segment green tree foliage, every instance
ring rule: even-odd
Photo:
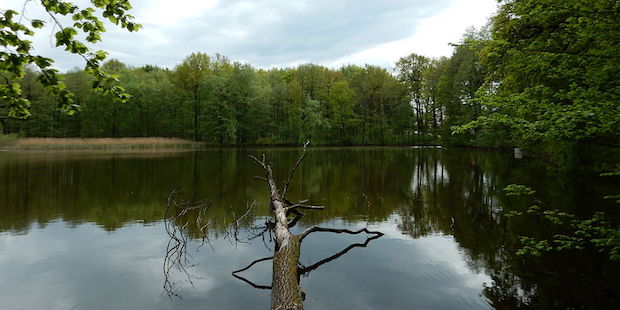
[[[427,104],[427,101],[423,93],[423,91],[427,78],[426,74],[430,66],[431,60],[427,57],[416,54],[412,54],[402,58],[396,63],[396,69],[398,73],[399,80],[405,85],[410,95],[415,110],[416,126],[416,130],[418,134],[425,132],[427,124],[424,120],[425,108]]]
[[[93,78],[81,69],[63,75],[68,90],[74,94],[74,100],[81,108],[81,113],[69,117],[55,109],[54,98],[45,93],[39,84],[33,82],[42,73],[29,69],[19,81],[32,103],[33,116],[26,121],[9,120],[6,127],[9,132],[21,132],[27,136],[56,137],[75,137],[172,136],[197,139],[216,145],[297,144],[310,139],[317,144],[405,144],[415,142],[413,132],[413,111],[406,88],[385,69],[374,66],[348,66],[336,70],[312,64],[286,69],[258,70],[247,64],[232,61],[221,55],[210,56],[202,53],[193,53],[171,71],[151,65],[138,68],[128,67],[120,61],[112,59],[101,65],[102,69],[117,76],[122,87],[133,94],[126,105],[115,102],[111,94],[103,95],[89,91]]]
[[[18,82],[25,76],[27,68],[36,67],[40,73],[36,79],[42,84],[48,92],[59,100],[55,108],[67,114],[73,114],[80,106],[74,102],[73,94],[67,87],[58,71],[52,68],[53,60],[34,53],[32,42],[22,38],[26,36],[33,36],[36,30],[46,26],[46,22],[38,19],[29,19],[19,15],[15,10],[0,10],[0,45],[5,48],[0,54],[0,75],[3,79],[0,85],[0,98],[2,102],[1,108],[6,110],[6,116],[13,118],[26,118],[32,114],[29,109],[31,102]],[[130,97],[123,88],[117,85],[117,78],[101,69],[101,63],[106,57],[106,51],[93,51],[86,45],[101,42],[101,35],[105,30],[103,23],[98,15],[131,32],[139,29],[141,25],[133,22],[133,17],[126,12],[132,8],[128,0],[91,0],[92,6],[81,8],[70,2],[54,0],[40,0],[40,4],[51,19],[55,31],[54,38],[56,47],[63,47],[66,51],[83,57],[86,63],[85,71],[94,77],[92,81],[92,88],[106,94],[110,93],[114,99],[124,102]],[[69,25],[63,25],[58,21],[61,16],[70,16],[73,22]],[[80,36],[85,36],[86,44],[76,38]]]
[[[465,133],[485,129],[497,132],[514,146],[520,146],[550,159],[558,166],[571,169],[594,163],[599,170],[605,161],[611,162],[611,166],[616,166],[620,134],[619,83],[620,65],[617,49],[620,44],[620,7],[616,1],[596,0],[556,1],[511,0],[502,2],[499,11],[492,21],[491,38],[473,43],[480,47],[481,62],[487,67],[485,82],[478,90],[474,100],[479,101],[486,112],[475,120],[456,128],[457,132]],[[599,212],[583,218],[545,206],[542,201],[535,199],[536,204],[527,209],[527,215],[548,221],[549,231],[559,231],[551,236],[523,236],[520,240],[523,246],[518,253],[537,255],[550,251],[596,249],[607,254],[611,260],[620,261],[620,229],[609,217],[610,212]],[[524,186],[511,185],[505,189],[511,195],[532,195],[534,191]],[[521,212],[512,212],[508,216],[525,215]],[[607,196],[613,199],[617,195]]]
[[[176,66],[170,76],[172,82],[180,89],[186,92],[193,102],[194,137],[195,141],[200,139],[199,132],[200,104],[200,100],[199,96],[201,92],[201,86],[206,75],[212,70],[211,65],[211,59],[206,53],[192,53],[186,57],[180,65]]]
[[[416,54],[401,58],[396,64],[396,69],[399,80],[406,88],[411,99],[411,104],[414,108],[415,130],[418,136],[418,142],[426,141],[430,139],[448,144],[487,146],[500,146],[489,142],[489,138],[484,139],[484,131],[478,131],[468,135],[453,136],[450,127],[457,125],[462,125],[470,122],[484,113],[483,109],[476,98],[477,91],[482,86],[487,74],[486,66],[481,62],[479,54],[480,46],[478,42],[484,38],[486,34],[485,30],[470,29],[464,36],[460,43],[455,45],[454,52],[450,58],[443,57],[435,59]],[[493,141],[502,141],[500,138]]]
[[[444,142],[450,144],[485,146],[506,146],[504,136],[505,132],[492,131],[480,128],[471,131],[460,135],[452,135],[452,126],[467,124],[481,116],[489,113],[487,108],[481,104],[477,97],[478,90],[483,86],[489,71],[487,66],[481,61],[480,52],[484,42],[488,41],[488,31],[484,28],[480,30],[471,29],[467,31],[460,42],[454,45],[454,51],[451,58],[444,63],[443,73],[439,85],[439,99],[445,110],[442,131]]]
[[[352,132],[351,128],[355,127],[357,122],[356,115],[354,112],[355,102],[355,93],[346,80],[339,74],[340,79],[333,83],[329,96],[329,103],[328,118],[330,125],[332,135],[329,140],[339,143],[337,144],[351,144],[353,141]]]
[[[448,59],[444,57],[437,59],[432,59],[424,72],[422,90],[423,100],[426,104],[424,106],[425,114],[424,121],[427,125],[428,131],[434,136],[438,136],[439,125],[442,120],[443,112],[441,100],[441,91],[442,81],[446,75],[446,67]]]
[[[620,93],[619,89],[620,64],[617,52],[620,41],[620,11],[617,1],[601,0],[582,0],[570,1],[548,0],[543,1],[523,0],[502,1],[497,15],[492,20],[492,38],[483,43],[482,57],[484,62],[490,69],[485,86],[479,90],[478,100],[492,112],[461,128],[461,132],[482,127],[507,129],[512,132],[512,143],[551,154],[558,153],[568,154],[553,159],[563,164],[574,165],[580,159],[575,157],[584,147],[593,144],[609,144],[617,146],[620,133]]]
[[[608,255],[609,259],[615,261],[620,261],[620,229],[607,219],[604,212],[596,212],[591,218],[579,219],[573,214],[558,210],[541,207],[545,203],[535,198],[536,205],[530,206],[526,212],[528,216],[541,218],[550,227],[549,232],[559,228],[562,232],[554,234],[546,239],[527,236],[520,236],[522,247],[516,253],[520,255],[528,255],[539,256],[546,252],[569,250],[583,250],[589,247],[593,248]],[[536,192],[525,185],[510,184],[504,190],[507,196],[531,196]],[[505,214],[506,217],[520,216],[525,215],[520,211],[512,211]]]

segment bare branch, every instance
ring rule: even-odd
[[[294,204],[287,208],[287,212],[290,212],[298,208],[302,209],[321,210],[325,208],[325,206],[308,205],[302,204]]]
[[[364,232],[368,234],[374,234],[380,236],[384,234],[378,231],[371,231],[366,228],[363,228],[356,231],[354,231],[347,229],[324,228],[316,226],[312,226],[304,231],[300,236],[300,241],[301,241],[311,233],[316,232],[329,232],[336,233],[359,234],[363,232]]]
[[[242,216],[235,220],[235,226],[238,227],[241,220],[246,217],[255,205],[256,203],[256,201],[254,201],[250,204],[246,204],[246,206],[247,208],[245,212]]]
[[[304,158],[306,154],[307,147],[310,142],[309,139],[304,145],[302,154],[297,161],[293,167],[291,171],[287,180],[285,181],[281,197],[285,197],[290,184],[292,178],[297,168],[300,164],[301,162]]]
[[[251,210],[252,210],[256,203],[254,200],[251,204],[247,203],[246,204],[247,208],[243,215],[242,215],[238,218],[236,217],[234,212],[232,212],[233,221],[232,234],[227,230],[227,233],[225,238],[231,235],[234,237],[235,241],[235,245],[240,242],[243,243],[247,243],[238,238],[239,232],[239,228],[242,220],[247,217]]]
[[[298,203],[294,203],[287,199],[288,198],[283,197],[282,198],[287,205],[290,206],[297,204],[304,204],[309,201],[308,199],[304,199],[299,201]]]
[[[265,162],[265,156],[263,153],[263,159],[262,161],[258,159],[254,156],[253,155],[249,155],[249,159],[250,158],[260,165],[263,169],[267,170],[267,166]]]
[[[265,177],[254,177],[262,180],[266,180],[269,186],[270,194],[270,210],[273,216],[273,222],[267,222],[262,232],[250,239],[260,236],[264,239],[265,232],[274,232],[275,247],[273,256],[255,260],[245,267],[232,272],[232,275],[256,288],[272,289],[271,309],[303,309],[304,292],[299,285],[299,274],[306,274],[322,265],[343,255],[355,247],[365,247],[370,241],[381,237],[383,233],[369,230],[365,228],[355,231],[344,229],[323,228],[316,226],[312,226],[299,235],[294,235],[289,231],[300,219],[304,215],[298,209],[321,210],[325,206],[306,205],[307,200],[303,200],[297,203],[293,203],[285,197],[295,172],[305,157],[309,142],[306,142],[301,155],[292,168],[289,175],[284,184],[283,192],[279,190],[274,180],[271,164],[266,162],[265,155],[262,156],[262,161],[253,156],[249,157],[265,169]],[[375,236],[367,238],[366,242],[353,244],[336,254],[322,260],[309,267],[304,267],[299,264],[301,241],[310,234],[319,231],[337,233],[359,234],[365,232]],[[257,263],[267,260],[273,260],[272,267],[273,279],[271,287],[258,285],[235,274],[247,270]],[[289,220],[290,213],[297,215],[294,219]]]
[[[232,272],[232,274],[235,274],[244,271],[248,269],[257,263],[264,261],[273,259],[273,256],[269,256],[271,257],[266,257],[252,261],[249,265],[243,268]]]
[[[371,205],[371,203],[366,194],[362,192],[361,195],[362,193],[362,195],[365,199],[367,203],[367,207],[370,207]]]

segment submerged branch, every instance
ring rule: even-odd
[[[288,228],[290,228],[294,227],[303,216],[303,213],[299,212],[295,210],[296,211],[293,211],[296,215],[292,220],[288,222]]]

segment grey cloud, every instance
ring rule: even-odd
[[[200,17],[186,21],[171,30],[171,37],[180,39],[173,44],[179,46],[184,50],[198,50],[210,52],[220,52],[235,59],[242,59],[255,65],[263,67],[278,64],[306,61],[324,63],[388,42],[404,38],[412,34],[419,19],[436,13],[450,1],[403,1],[310,1],[305,10],[297,10],[281,1],[272,1],[262,4],[258,11],[249,11],[239,10],[239,2],[228,2]],[[244,38],[233,37],[226,35],[225,30],[239,28],[247,31]]]
[[[259,67],[305,62],[326,63],[389,42],[405,38],[413,34],[420,19],[438,14],[442,9],[450,5],[453,0],[426,1],[422,0],[364,1],[347,0],[339,1],[316,0],[296,1],[271,0],[257,2],[221,0],[217,6],[196,17],[183,20],[172,25],[144,24],[144,29],[136,33],[129,33],[110,25],[100,47],[110,52],[111,56],[131,65],[138,66],[150,63],[171,68],[191,52],[221,53],[233,59],[247,62]],[[57,57],[59,66],[63,69],[69,69],[84,64],[71,62],[65,57]],[[140,3],[135,3],[135,16],[140,16]],[[53,55],[58,55],[62,52],[54,50]]]

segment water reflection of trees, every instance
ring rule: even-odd
[[[107,230],[114,230],[132,222],[152,223],[162,220],[163,203],[171,189],[181,189],[185,200],[209,199],[212,203],[210,228],[215,233],[224,233],[231,220],[230,212],[242,213],[247,201],[256,200],[260,206],[257,216],[267,216],[266,201],[262,185],[251,177],[259,173],[246,156],[260,151],[246,150],[212,150],[203,152],[176,153],[168,156],[142,158],[138,157],[124,157],[113,154],[89,157],[7,154],[0,157],[0,184],[4,192],[0,197],[0,230],[17,232],[27,229],[33,224],[44,225],[51,221],[60,219],[72,225],[88,222],[96,223]],[[291,199],[306,198],[331,207],[320,214],[308,214],[302,221],[309,226],[327,219],[338,218],[347,221],[367,220],[376,222],[386,220],[396,207],[411,192],[407,185],[411,176],[409,167],[413,161],[414,152],[401,149],[373,149],[315,150],[291,181],[298,185],[289,192]],[[267,150],[277,167],[289,167],[295,159],[294,150]],[[285,171],[275,171],[275,175],[285,175]]]
[[[484,288],[484,294],[495,308],[525,308],[561,309],[568,308],[616,308],[618,302],[614,291],[618,286],[618,265],[614,266],[603,256],[588,252],[570,253],[556,253],[541,257],[523,257],[514,255],[519,246],[518,235],[548,232],[549,226],[523,219],[507,220],[501,216],[503,210],[522,210],[525,205],[525,201],[507,200],[501,193],[501,189],[509,182],[522,177],[523,169],[532,168],[528,166],[513,166],[499,155],[447,151],[431,154],[416,154],[411,172],[410,193],[398,207],[399,229],[414,238],[435,233],[451,234],[467,256],[470,268],[489,274],[493,281]],[[541,194],[551,201],[560,202],[559,207],[569,210],[579,209],[578,201],[567,202],[561,195],[577,196],[579,192],[574,189],[569,192],[558,190],[582,185],[571,184],[571,179],[543,177],[539,179],[530,178],[530,182],[545,184]],[[593,189],[580,188],[586,192]]]

